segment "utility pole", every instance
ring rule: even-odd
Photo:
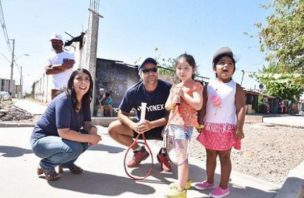
[[[96,76],[96,71],[97,53],[98,35],[99,21],[99,17],[103,18],[99,13],[98,15],[99,4],[99,0],[90,0],[90,7],[88,10],[90,11],[89,18],[89,22],[88,29],[86,37],[85,61],[83,65],[85,68],[89,70],[92,76],[93,80],[93,82],[95,82]],[[93,91],[92,96],[91,111],[93,115],[94,104],[95,102],[95,84],[93,84]]]
[[[23,95],[22,93],[23,89],[23,77],[22,70],[22,66],[20,66],[20,98],[24,98],[22,97]]]
[[[14,89],[13,78],[14,62],[14,58],[15,54],[14,55],[15,47],[15,39],[10,39],[8,40],[12,40],[12,47],[13,45],[12,49],[12,53],[11,66],[10,81],[10,92],[13,98],[14,95],[14,91],[15,93]]]

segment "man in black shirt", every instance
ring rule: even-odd
[[[158,79],[157,64],[156,60],[152,58],[147,58],[139,67],[139,74],[142,80],[128,89],[120,105],[118,115],[118,120],[114,121],[109,125],[108,130],[110,136],[118,142],[128,147],[134,142],[133,138],[137,136],[138,133],[145,133],[145,137],[148,139],[153,139],[162,140],[161,132],[167,122],[168,113],[165,108],[165,104],[170,92],[171,84]],[[134,145],[133,150],[134,154],[132,159],[127,163],[128,167],[135,167],[139,165],[142,160],[146,159],[149,155],[145,148],[138,145]],[[168,159],[167,154],[164,148],[161,148],[157,156],[157,158],[161,165],[162,170],[167,171],[171,171],[171,166]],[[146,112],[146,116],[143,122],[137,122],[141,119],[140,117],[141,111],[140,107],[142,102],[147,103]],[[132,120],[129,116],[130,112],[133,108],[136,110],[137,116],[137,121]]]

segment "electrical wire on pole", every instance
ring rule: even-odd
[[[12,49],[10,45],[10,41],[7,31],[6,27],[4,14],[1,0],[0,1],[0,22],[2,30],[3,31],[5,40],[7,44],[8,48],[11,53]]]

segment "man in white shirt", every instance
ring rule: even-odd
[[[63,45],[64,47],[64,43],[61,35],[57,34],[53,34],[50,39],[54,52],[48,59],[48,63],[45,67],[45,71],[47,75],[52,75],[53,80],[52,78],[53,83],[51,89],[51,95],[52,99],[57,95],[58,95],[63,88],[67,87],[67,83],[70,76],[73,71],[73,66],[75,62],[74,58],[74,54],[68,52],[64,50]]]

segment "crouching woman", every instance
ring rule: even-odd
[[[97,133],[97,129],[91,122],[90,104],[92,96],[92,91],[93,83],[91,75],[87,69],[78,69],[72,73],[68,81],[67,90],[53,99],[48,106],[45,112],[41,117],[35,126],[31,138],[31,144],[34,154],[38,156],[41,160],[37,171],[38,175],[43,175],[49,181],[59,180],[60,176],[55,170],[55,166],[59,166],[59,170],[65,168],[69,169],[72,174],[80,174],[83,170],[74,163],[80,155],[87,149],[89,145],[95,145],[102,139]]]

